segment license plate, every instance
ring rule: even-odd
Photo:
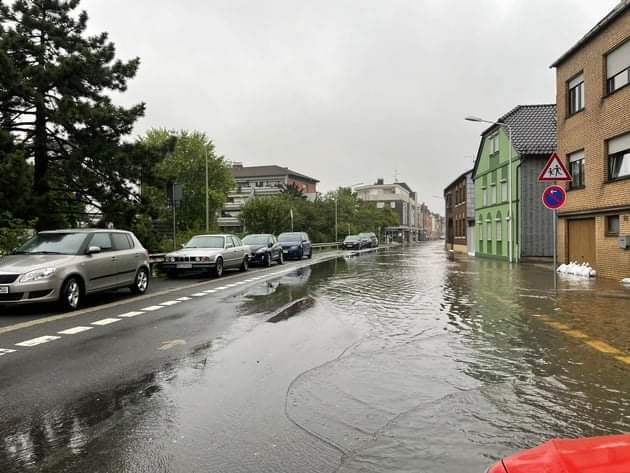
[[[9,292],[9,287],[7,286],[0,286],[0,294],[8,294]]]
[[[179,263],[175,266],[179,269],[192,269],[192,264],[190,263]]]
[[[284,255],[285,254],[288,254],[289,251],[287,250],[283,250]]]

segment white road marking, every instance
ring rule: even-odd
[[[204,293],[209,294],[215,293],[217,291],[214,289],[210,289],[212,290],[208,290],[204,291]]]
[[[116,318],[107,318],[92,322],[92,325],[103,326],[107,325],[120,321],[120,319]]]
[[[178,301],[188,301],[192,299],[189,297],[182,297],[175,299]]]
[[[215,289],[218,291],[227,289],[227,286],[222,286]]]
[[[145,312],[137,311],[132,311],[122,314],[121,314],[116,317],[129,318],[134,317],[140,315],[141,315]]]
[[[82,326],[79,326],[75,327],[58,332],[58,334],[65,335],[72,335],[84,332],[93,329],[93,327]]]
[[[152,306],[149,306],[139,310],[145,312],[149,312],[158,310],[163,308],[163,306],[156,305]]]
[[[237,285],[242,285],[247,283],[244,281],[240,281],[234,284]]]
[[[168,301],[160,303],[161,306],[171,306],[179,303],[182,301],[174,300],[170,300],[172,301]]]
[[[193,297],[199,297],[206,296],[206,293],[204,292],[200,292],[198,293],[192,294]]]
[[[13,353],[17,351],[13,349],[6,349],[0,348],[0,356],[1,356],[12,353]]]
[[[60,339],[62,337],[56,336],[43,336],[36,338],[32,339],[21,342],[15,344],[16,346],[27,347],[32,347],[41,344]]]
[[[237,286],[237,284],[230,284],[225,287],[227,288],[232,288]]]

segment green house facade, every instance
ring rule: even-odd
[[[510,186],[511,190],[512,261],[519,261],[522,257],[533,256],[542,257],[551,256],[553,251],[552,221],[551,213],[542,206],[540,196],[545,186],[537,181],[538,174],[556,146],[555,129],[555,105],[536,105],[532,106],[518,106],[498,120],[504,126],[494,125],[483,132],[473,172],[475,195],[475,255],[508,260],[510,252]],[[510,156],[512,180],[509,184]]]

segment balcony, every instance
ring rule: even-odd
[[[217,217],[217,222],[218,226],[223,227],[239,227],[241,226],[241,222],[239,218],[235,217],[219,217],[218,219]]]

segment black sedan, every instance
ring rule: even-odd
[[[342,248],[348,250],[360,250],[369,246],[370,241],[357,235],[348,235],[344,240],[342,244]]]
[[[273,234],[252,234],[247,236],[241,241],[250,248],[250,263],[263,265],[269,267],[273,261],[277,261],[279,264],[283,264],[284,258],[281,244],[277,240]]]

